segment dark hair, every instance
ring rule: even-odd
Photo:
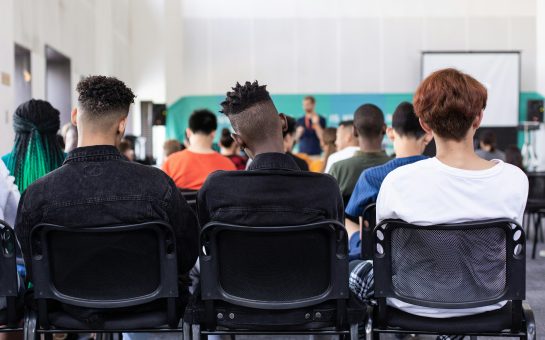
[[[232,89],[232,91],[226,93],[226,98],[221,104],[222,108],[221,112],[227,115],[235,114],[239,113],[256,104],[263,101],[271,101],[270,95],[266,89],[266,85],[259,85],[257,81],[251,83],[247,81],[243,86],[238,83]]]
[[[227,92],[225,100],[221,104],[222,108],[221,112],[227,115],[235,132],[240,135],[244,136],[247,142],[253,143],[265,140],[271,138],[281,138],[282,133],[280,120],[276,109],[266,88],[266,85],[260,85],[256,80],[252,83],[246,81],[243,86],[238,83],[232,89],[232,91]]]
[[[79,104],[85,114],[88,114],[90,118],[97,119],[112,115],[117,116],[127,115],[131,104],[134,100],[135,96],[130,88],[125,85],[125,83],[113,77],[99,76],[89,76],[80,81],[77,85],[76,89],[79,94],[78,99]]]
[[[210,111],[205,109],[200,109],[202,110],[197,110],[192,113],[189,119],[189,129],[194,133],[202,133],[208,135],[210,135],[213,131],[217,130],[217,119],[215,115]]]
[[[226,128],[225,127],[222,131],[221,136],[219,142],[220,145],[226,148],[230,148],[233,144],[234,143],[234,139],[232,138],[230,130]]]
[[[354,121],[352,120],[344,120],[346,121],[342,121],[339,123],[339,127],[352,127],[354,125]]]
[[[285,137],[287,135],[291,135],[295,133],[297,125],[297,123],[295,119],[293,117],[285,115],[287,124],[287,127],[285,131],[283,131],[283,137]]]
[[[306,96],[305,95],[304,100],[307,100],[313,103],[314,105],[316,102],[316,101],[315,97],[311,96]]]
[[[132,150],[133,148],[133,146],[131,142],[127,140],[123,140],[119,143],[118,150],[121,152],[119,153],[124,153],[129,150]]]
[[[357,132],[360,137],[367,139],[371,139],[379,137],[384,134],[384,125],[385,127],[384,116],[382,110],[377,106],[373,104],[364,104],[357,108],[354,114],[354,125]]]
[[[434,72],[425,79],[422,82],[417,89],[413,99],[416,115],[426,123],[438,136],[459,141],[465,137],[477,115],[486,107],[487,95],[487,90],[482,84],[472,77],[452,68],[448,68]]]
[[[480,142],[486,145],[490,146],[490,152],[494,152],[496,148],[496,144],[497,138],[495,133],[491,130],[485,130],[480,134],[479,138]]]
[[[60,127],[59,111],[46,101],[33,99],[22,104],[16,109],[13,119],[13,127],[16,135],[14,146],[11,152],[11,155],[6,165],[11,174],[15,177],[15,182],[21,193],[33,182],[53,170],[61,166],[64,159],[64,154],[57,137],[57,132]]]
[[[509,145],[505,150],[505,162],[516,166],[525,171],[523,164],[523,158],[520,149],[515,145]]]
[[[421,126],[418,118],[415,114],[413,105],[408,102],[401,102],[397,107],[392,117],[392,126],[396,133],[402,136],[406,136],[418,138],[422,137],[425,133]]]

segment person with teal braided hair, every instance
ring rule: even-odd
[[[3,156],[2,159],[12,176],[15,177],[15,182],[21,193],[37,179],[61,166],[64,160],[65,155],[56,137],[57,132],[60,127],[59,111],[46,101],[32,99],[20,105],[15,111],[13,121],[13,126],[16,134],[14,146],[11,153]]]

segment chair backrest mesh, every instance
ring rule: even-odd
[[[503,294],[507,284],[506,279],[507,275],[506,232],[500,226],[492,227],[481,226],[475,229],[454,230],[426,229],[411,228],[400,225],[391,232],[391,249],[392,283],[396,295],[429,302],[450,303],[460,303],[482,301],[497,298]]]
[[[47,240],[48,244],[51,279],[56,289],[64,295],[88,299],[105,300],[125,299],[144,296],[153,293],[161,283],[159,263],[160,252],[157,234],[153,230],[145,229],[117,232],[101,232],[98,227],[96,232],[52,231],[48,232]]]
[[[290,301],[318,296],[326,292],[330,285],[331,259],[330,255],[331,249],[329,234],[323,229],[288,232],[247,232],[228,230],[220,231],[217,236],[219,272],[219,278],[222,289],[228,294],[247,299],[270,302],[279,302]]]
[[[529,184],[529,189],[528,200],[545,200],[545,172],[535,172],[528,174]]]

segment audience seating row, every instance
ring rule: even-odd
[[[159,222],[102,228],[71,229],[53,225],[38,225],[32,229],[32,272],[37,313],[27,307],[23,329],[18,327],[23,311],[17,307],[17,278],[15,262],[15,237],[12,229],[2,222],[0,295],[7,297],[7,310],[0,316],[6,325],[1,331],[25,331],[25,339],[37,339],[39,334],[82,332],[183,332],[185,339],[200,339],[208,335],[259,334],[338,334],[345,338],[358,339],[358,323],[366,323],[367,334],[376,339],[383,333],[452,334],[520,337],[535,339],[535,323],[531,309],[525,303],[525,232],[515,221],[503,219],[471,223],[419,227],[396,220],[382,221],[372,233],[377,307],[368,308],[350,299],[348,287],[347,235],[343,225],[333,220],[301,226],[251,227],[214,223],[207,224],[201,231],[200,286],[182,316],[179,309],[175,238],[169,225]],[[484,306],[503,301],[508,301],[502,309],[459,319],[431,319],[404,313],[387,305],[387,300],[392,298],[426,307],[452,309]],[[68,305],[90,318],[85,320],[49,307],[58,303]],[[486,254],[505,253],[504,259],[483,262],[482,258],[497,259]]]

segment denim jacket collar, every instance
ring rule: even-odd
[[[75,149],[69,153],[65,160],[63,164],[67,164],[75,162],[89,162],[97,161],[118,160],[123,160],[123,157],[117,149],[117,148],[111,145],[94,145],[96,146],[80,147]]]
[[[296,171],[300,170],[299,168],[291,156],[283,153],[274,153],[265,153],[257,155],[251,163],[248,168],[248,170],[289,170]]]

